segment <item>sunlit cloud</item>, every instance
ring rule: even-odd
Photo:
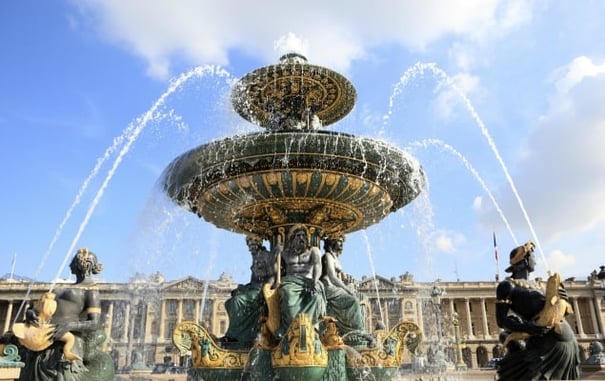
[[[532,10],[521,1],[505,2],[497,0],[451,1],[445,2],[434,0],[398,2],[388,1],[362,2],[353,7],[348,2],[311,0],[303,4],[275,1],[237,3],[237,8],[211,1],[184,0],[179,2],[134,0],[126,2],[118,0],[99,1],[90,0],[75,2],[86,19],[94,22],[93,27],[104,38],[129,50],[147,61],[149,74],[160,77],[168,76],[175,56],[199,64],[209,63],[228,64],[230,50],[234,49],[275,62],[275,46],[292,41],[291,35],[305,43],[297,47],[306,51],[315,63],[346,71],[353,60],[363,59],[370,48],[381,44],[392,43],[414,50],[423,50],[429,45],[449,36],[478,40],[486,36],[503,34],[519,23],[525,22]]]

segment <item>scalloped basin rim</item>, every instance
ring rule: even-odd
[[[299,132],[282,131],[234,136],[204,144],[177,157],[166,169],[162,177],[164,190],[175,202],[220,228],[244,232],[293,223],[310,223],[326,230],[334,230],[339,224],[342,231],[353,231],[375,224],[391,213],[411,202],[421,191],[425,184],[425,178],[421,167],[412,156],[385,142],[348,134],[325,131]]]

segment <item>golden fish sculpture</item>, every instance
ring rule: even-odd
[[[561,277],[559,273],[555,273],[549,277],[546,283],[545,294],[545,303],[543,308],[537,315],[534,320],[535,325],[546,328],[553,328],[557,333],[561,334],[560,322],[563,320],[566,315],[574,313],[568,301],[560,297],[559,292],[559,288],[564,286],[561,281]],[[527,338],[529,334],[525,332],[511,332],[507,337],[503,344],[505,349],[511,340],[519,340]]]
[[[55,325],[50,323],[52,317],[56,311],[57,307],[56,295],[51,292],[47,292],[38,300],[34,302],[34,309],[37,314],[39,323],[38,326],[27,323],[15,323],[13,327],[13,332],[21,344],[33,351],[41,351],[46,349],[54,343],[52,337],[55,329]],[[67,332],[58,340],[64,342],[63,351],[64,357],[71,362],[77,359],[82,359],[71,351],[75,342],[75,337],[71,332]]]

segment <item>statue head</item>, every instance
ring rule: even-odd
[[[263,239],[259,235],[253,234],[248,234],[246,237],[246,244],[249,248],[252,253],[255,253],[258,249],[262,247]]]
[[[79,279],[81,279],[92,274],[99,274],[103,270],[103,266],[98,260],[97,256],[86,248],[80,248],[76,253],[70,265],[70,268],[73,274]]]
[[[341,253],[343,249],[343,246],[345,239],[344,235],[339,233],[335,233],[324,238],[324,249],[326,252]]]
[[[290,229],[287,236],[287,241],[289,246],[298,248],[299,249],[306,248],[310,247],[310,235],[308,229],[305,225],[301,224],[294,224]]]
[[[535,245],[532,241],[528,241],[528,242],[511,250],[510,255],[510,266],[504,271],[509,272],[513,272],[518,269],[523,268],[527,268],[530,272],[534,270],[535,266],[535,259],[533,255],[534,251]]]

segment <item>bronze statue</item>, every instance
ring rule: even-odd
[[[222,340],[223,343],[230,342],[238,342],[250,346],[257,337],[260,331],[260,321],[263,316],[266,316],[266,306],[262,294],[262,288],[264,284],[268,284],[273,285],[276,274],[276,261],[273,254],[266,249],[262,244],[262,238],[256,235],[251,234],[246,237],[246,243],[252,256],[251,275],[250,282],[245,285],[238,285],[237,289],[233,290],[231,298],[225,302],[225,307],[229,316],[229,327]]]
[[[360,303],[354,292],[347,285],[351,280],[351,276],[343,271],[339,258],[343,251],[344,237],[342,236],[324,238],[324,254],[322,258],[322,273],[321,280],[324,287],[327,303],[327,315],[335,318],[339,334],[343,336],[350,332],[357,331],[362,331],[364,328],[364,322],[363,315]]]
[[[498,326],[505,330],[500,339],[505,345],[506,354],[498,364],[497,369],[499,381],[516,380],[573,380],[579,378],[579,354],[577,342],[572,329],[563,316],[568,309],[566,293],[560,282],[560,276],[552,276],[547,287],[549,301],[537,283],[528,279],[530,273],[535,270],[534,244],[529,242],[512,250],[510,254],[510,266],[505,270],[512,274],[498,285],[497,290],[496,318]],[[545,318],[549,309],[552,317],[559,313],[556,323]]]
[[[319,248],[310,244],[310,235],[305,225],[297,224],[291,227],[287,238],[286,245],[282,253],[282,261],[285,267],[285,276],[281,278],[281,282],[278,289],[279,295],[281,318],[280,326],[275,335],[277,339],[281,338],[295,317],[300,313],[308,314],[312,323],[316,324],[325,315],[326,303],[323,286],[320,281],[321,271],[321,254]]]
[[[28,347],[27,341],[20,341],[27,349],[25,357],[25,366],[20,375],[22,381],[31,380],[42,381],[113,380],[114,373],[113,362],[107,353],[100,357],[95,348],[98,344],[97,332],[100,328],[101,304],[99,294],[91,275],[100,273],[103,268],[96,255],[87,249],[83,248],[78,250],[70,264],[71,271],[76,277],[76,284],[54,292],[54,298],[47,293],[43,296],[41,302],[34,303],[34,307],[27,310],[25,325],[29,327],[40,327],[50,323],[52,343],[42,349]],[[50,314],[50,320],[45,322]]]

